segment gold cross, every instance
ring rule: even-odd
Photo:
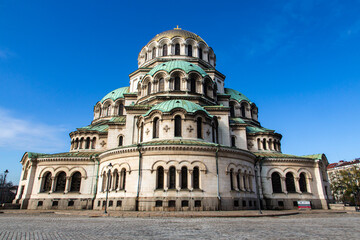
[[[179,28],[178,24],[176,28],[173,29],[177,30],[181,30],[181,28]]]

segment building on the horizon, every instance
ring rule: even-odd
[[[327,208],[330,192],[326,169],[328,162],[324,154],[301,156],[297,156],[281,153],[281,143],[282,135],[261,125],[258,116],[258,106],[239,91],[225,87],[225,75],[216,69],[216,56],[214,50],[199,36],[191,32],[177,28],[158,34],[143,47],[138,56],[138,69],[130,74],[130,86],[118,88],[105,95],[93,108],[94,118],[90,125],[79,128],[70,133],[70,152],[51,154],[26,152],[21,161],[23,167],[19,187],[19,191],[14,202],[21,204],[22,208],[35,209],[100,209],[104,207],[107,189],[109,189],[107,207],[111,210],[138,210],[142,211],[185,210],[228,210],[257,209],[259,202],[266,209],[293,209],[299,200],[309,200],[314,208]]]

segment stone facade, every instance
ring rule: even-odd
[[[139,69],[130,74],[130,86],[120,88],[110,92],[94,105],[94,118],[91,124],[70,133],[71,144],[69,152],[57,154],[25,153],[21,161],[23,168],[19,185],[20,189],[14,201],[21,204],[22,208],[35,209],[103,209],[106,203],[109,210],[165,211],[208,210],[230,210],[257,209],[260,203],[264,209],[291,209],[295,207],[298,200],[310,200],[314,208],[326,208],[330,196],[325,192],[329,185],[325,169],[328,163],[325,155],[297,156],[281,153],[281,134],[261,126],[258,120],[258,107],[240,92],[224,87],[225,75],[216,70],[216,55],[203,39],[193,33],[176,28],[156,35],[140,52],[138,59]]]

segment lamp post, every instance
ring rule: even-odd
[[[107,181],[106,196],[105,205],[105,209],[104,213],[107,214],[107,210],[108,198],[109,189],[110,179],[110,175],[112,167],[113,167],[111,163],[109,163],[108,167],[107,165],[108,172],[107,177]]]

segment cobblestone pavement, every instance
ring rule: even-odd
[[[97,217],[67,215],[58,215],[53,213],[23,214],[8,214],[0,214],[0,239],[118,239],[186,239],[190,238],[203,239],[360,239],[360,214],[336,214],[332,213],[306,214],[278,217],[248,218],[131,218]]]

